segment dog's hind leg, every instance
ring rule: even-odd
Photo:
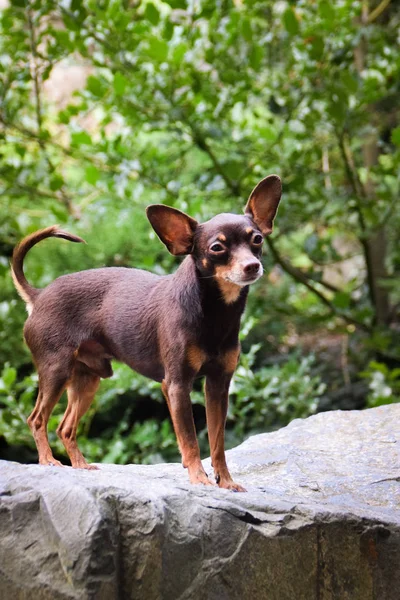
[[[98,468],[93,465],[88,464],[78,447],[76,438],[79,421],[89,408],[93,400],[99,385],[100,377],[88,368],[81,362],[77,361],[75,366],[73,375],[67,386],[68,404],[65,414],[57,430],[57,433],[65,447],[71,461],[72,467],[93,470]]]
[[[45,465],[62,466],[60,462],[54,458],[48,441],[47,430],[48,421],[56,403],[57,403],[66,387],[69,377],[72,372],[73,360],[73,351],[67,355],[65,353],[61,362],[60,355],[54,356],[47,356],[41,360],[38,365],[39,379],[39,390],[37,400],[34,409],[28,418],[27,423],[31,430],[36,444],[39,456],[39,464]]]

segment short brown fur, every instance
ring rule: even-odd
[[[92,469],[96,467],[87,463],[77,445],[78,423],[91,404],[101,379],[112,376],[111,360],[119,360],[144,375],[160,382],[171,415],[184,467],[188,469],[190,483],[212,485],[202,466],[191,407],[190,394],[196,376],[205,376],[206,412],[212,463],[216,482],[220,487],[245,492],[243,487],[233,481],[227,466],[224,449],[224,433],[228,404],[229,384],[239,356],[239,327],[249,288],[262,274],[261,258],[262,234],[270,233],[280,198],[280,179],[271,175],[258,184],[251,194],[245,209],[245,215],[221,214],[202,224],[174,208],[162,205],[148,206],[147,215],[156,233],[172,254],[187,255],[173,276],[160,276],[141,270],[126,268],[105,268],[88,270],[60,277],[43,289],[36,289],[24,278],[23,263],[26,253],[38,242],[50,237],[59,237],[74,242],[84,242],[81,238],[53,226],[27,236],[15,249],[12,264],[13,278],[18,292],[26,303],[30,313],[24,328],[24,335],[39,374],[39,388],[36,404],[27,421],[37,445],[40,464],[63,466],[53,456],[47,437],[47,424],[52,411],[63,392],[67,389],[68,405],[57,432],[75,468]],[[249,228],[253,234],[249,239]]]
[[[197,373],[201,368],[206,359],[206,353],[198,347],[194,345],[189,345],[187,352],[187,357],[189,364],[193,369]]]
[[[232,349],[226,352],[223,356],[221,362],[225,372],[229,374],[233,374],[236,368],[238,361],[240,353],[240,346]]]

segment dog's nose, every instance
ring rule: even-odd
[[[243,270],[246,275],[254,275],[254,276],[258,273],[260,265],[261,264],[257,261],[250,261],[243,265]]]

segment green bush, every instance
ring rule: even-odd
[[[317,375],[313,374],[312,368],[315,363],[315,357],[311,355],[304,357],[294,355],[281,364],[263,367],[253,370],[256,354],[259,349],[259,345],[254,345],[247,354],[243,355],[241,362],[237,369],[231,389],[231,396],[232,400],[229,411],[229,418],[234,424],[234,430],[238,439],[250,433],[258,432],[288,424],[292,419],[307,417],[316,411],[319,399],[327,387]]]
[[[387,365],[375,361],[371,361],[368,366],[367,370],[360,374],[368,380],[369,390],[367,401],[369,407],[374,407],[393,403],[400,402],[400,368],[390,369]]]

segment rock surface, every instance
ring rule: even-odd
[[[237,494],[224,490],[189,485],[185,471],[177,464],[142,466],[100,465],[100,471],[85,471],[26,465],[0,461],[0,599],[53,600],[66,599],[265,600],[399,600],[400,590],[400,404],[364,411],[325,413],[294,422],[277,432],[255,436],[228,453],[228,463],[235,479],[247,487],[249,493]],[[208,459],[205,468],[212,472]]]

